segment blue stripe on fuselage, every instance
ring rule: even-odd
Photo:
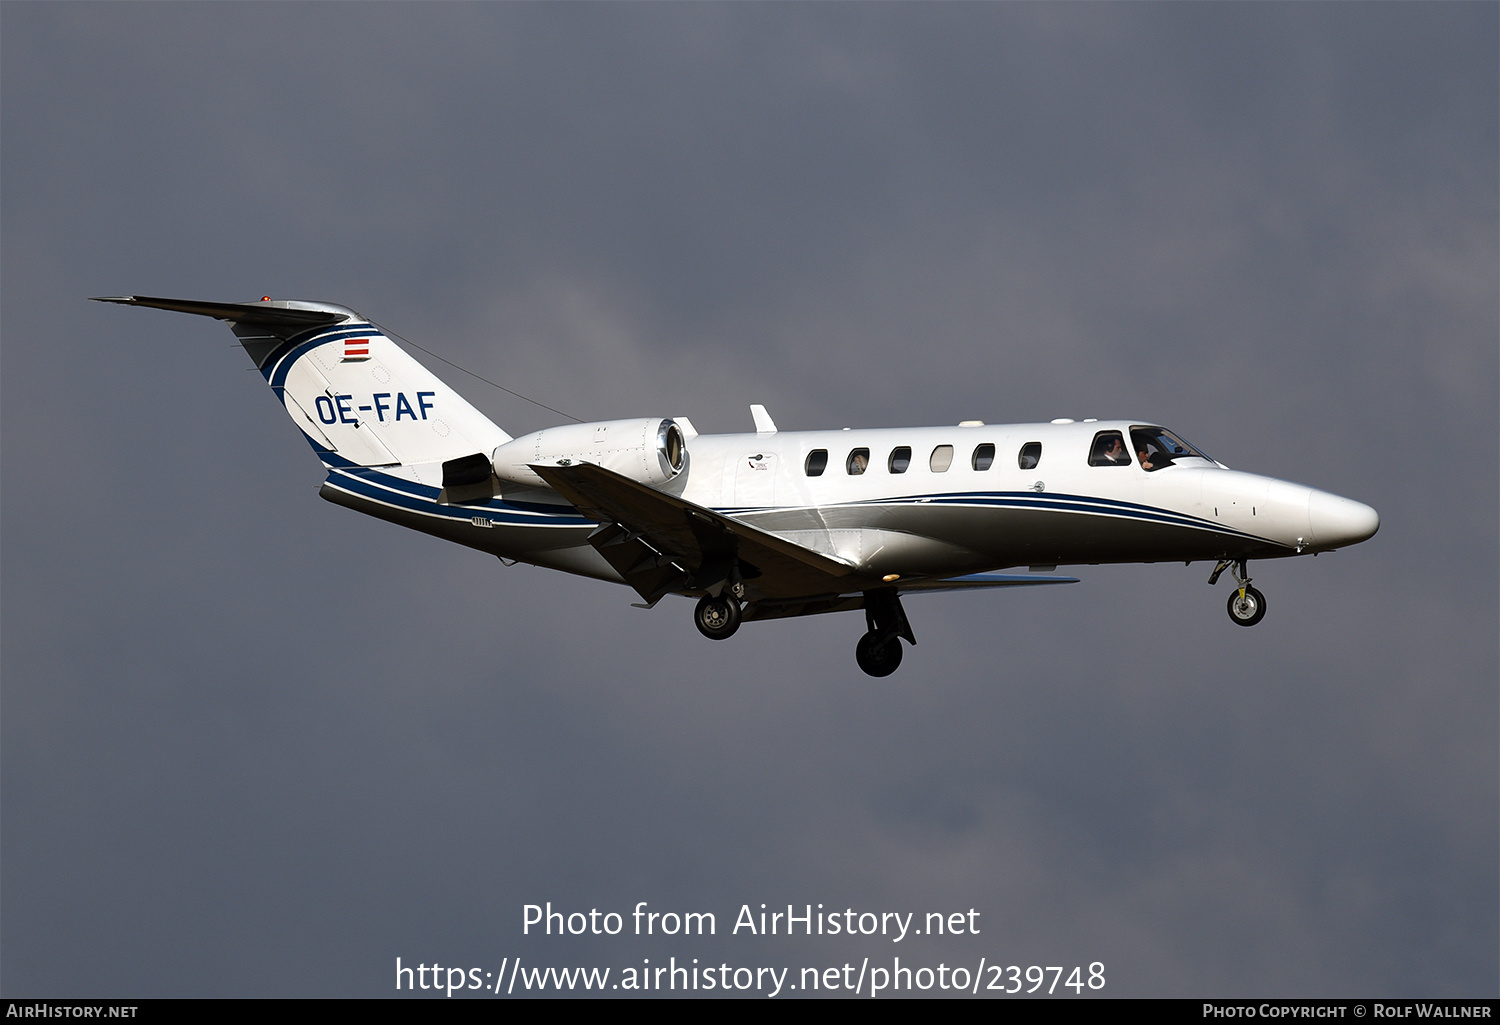
[[[483,516],[493,523],[516,526],[575,527],[594,523],[567,506],[546,507],[531,503],[511,503],[496,499],[459,505],[442,504],[437,501],[440,489],[399,478],[374,468],[330,465],[327,484],[351,494],[406,510],[460,522],[468,522],[476,515]]]
[[[947,507],[998,508],[1040,512],[1061,512],[1139,520],[1208,531],[1286,547],[1280,542],[1193,515],[1141,504],[1089,496],[1024,492],[979,492],[917,495],[865,500],[820,507],[803,507],[814,509],[870,507],[899,507],[921,505],[938,505]],[[724,515],[791,512],[798,510],[782,507],[759,507],[718,510]]]

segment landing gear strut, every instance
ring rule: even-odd
[[[1239,586],[1230,594],[1227,604],[1228,615],[1236,625],[1248,627],[1258,624],[1264,617],[1266,610],[1266,601],[1262,592],[1251,586],[1245,560],[1220,560],[1209,579],[1209,585],[1214,584],[1225,569],[1229,569]]]
[[[900,643],[902,638],[915,645],[914,635],[900,603],[898,592],[890,589],[864,592],[867,631],[856,645],[856,660],[862,671],[873,677],[884,677],[894,672],[902,660],[903,651]]]
[[[700,632],[706,637],[716,640],[726,639],[736,632],[742,620],[742,608],[735,595],[727,589],[720,596],[706,595],[698,601],[694,614],[694,622]]]

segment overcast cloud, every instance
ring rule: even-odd
[[[904,964],[1107,965],[1107,995],[1497,995],[1500,940],[1497,662],[1498,10],[1494,4],[1267,5],[11,4],[0,5],[0,296],[3,300],[3,648],[0,652],[0,986],[6,995],[389,995],[402,963],[639,965],[642,958],[819,967],[901,955]],[[319,501],[320,468],[221,323],[83,301],[129,293],[237,301],[267,295],[342,302],[465,367],[582,418],[688,415],[702,431],[750,430],[749,403],[764,402],[783,429],[1132,416],[1167,425],[1229,465],[1319,486],[1377,507],[1380,534],[1345,553],[1252,565],[1270,612],[1257,630],[1234,629],[1203,565],[1084,568],[1073,588],[912,598],[917,643],[898,675],[871,681],[854,666],[855,615],[753,624],[718,646],[698,636],[680,599],[642,613],[625,589],[497,561]],[[727,936],[741,904],[907,912],[979,910],[980,936],[888,940]],[[521,936],[521,906],[549,901],[562,909],[714,911],[720,935],[707,940]],[[551,424],[552,415],[437,364],[439,373],[514,435]]]

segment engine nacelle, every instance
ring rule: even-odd
[[[563,459],[599,465],[651,486],[658,486],[675,478],[687,464],[686,440],[682,430],[671,418],[648,418],[567,425],[546,429],[511,441],[495,449],[492,455],[493,473],[502,480],[524,485],[546,487],[545,483],[528,466],[534,463],[555,463]]]

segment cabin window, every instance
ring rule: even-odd
[[[1018,465],[1020,469],[1028,470],[1038,467],[1042,450],[1042,444],[1038,442],[1027,442],[1021,449],[1018,456]]]
[[[995,444],[985,443],[976,447],[972,456],[971,465],[975,471],[984,471],[989,469],[993,463],[995,454]]]
[[[846,472],[850,475],[862,475],[866,471],[869,461],[869,448],[858,448],[851,451],[846,461]]]
[[[932,472],[944,472],[948,470],[952,462],[954,451],[953,445],[940,445],[933,449],[929,463]]]
[[[1131,464],[1130,456],[1125,447],[1122,432],[1116,431],[1101,431],[1095,436],[1088,461],[1090,466],[1125,466]]]
[[[905,473],[911,464],[912,449],[908,446],[901,446],[892,450],[888,462],[889,473],[896,474]]]
[[[1169,466],[1177,459],[1189,457],[1208,458],[1167,431],[1157,427],[1133,426],[1130,431],[1133,449],[1142,468],[1149,472]]]
[[[810,452],[805,463],[805,475],[812,477],[821,476],[825,471],[828,460],[828,452],[824,448]]]

